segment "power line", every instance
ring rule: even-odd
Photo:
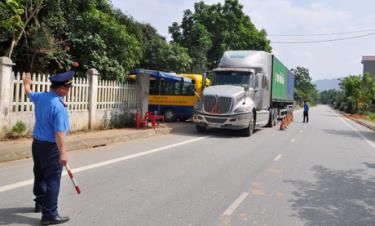
[[[303,34],[270,34],[266,36],[273,37],[284,37],[299,36],[303,37],[304,36],[321,36],[338,35],[351,34],[367,32],[371,31],[375,31],[375,29],[364,29],[366,30],[361,30],[345,32],[341,32],[325,33],[321,33]]]
[[[302,44],[317,43],[321,43],[332,42],[346,40],[362,38],[362,37],[366,37],[375,35],[375,32],[371,33],[370,33],[362,35],[352,36],[340,38],[329,39],[325,40],[318,40],[300,41],[271,41],[271,43],[276,44]]]

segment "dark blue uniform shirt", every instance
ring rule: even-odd
[[[68,113],[66,108],[63,103],[62,98],[52,91],[48,92],[31,92],[28,96],[35,105],[35,116],[36,120],[33,132],[33,137],[37,139],[42,141],[46,141],[56,143],[55,134],[57,132],[62,132],[66,135],[69,129],[69,122]]]
[[[304,112],[308,112],[309,111],[309,107],[307,103],[305,103],[304,106]]]

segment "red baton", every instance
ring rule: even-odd
[[[78,194],[80,194],[81,193],[80,188],[78,185],[78,184],[74,178],[74,177],[68,164],[67,165],[66,163],[65,168],[74,186],[77,193]]]

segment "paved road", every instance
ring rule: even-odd
[[[310,124],[301,124],[301,112],[295,112],[296,121],[285,131],[280,131],[276,128],[263,128],[249,138],[226,132],[213,131],[203,136],[197,135],[192,126],[178,130],[174,134],[69,153],[72,167],[76,168],[76,177],[82,189],[82,195],[76,195],[68,178],[64,176],[60,198],[60,211],[62,215],[70,215],[71,221],[64,225],[110,225],[151,226],[259,225],[263,226],[280,225],[292,226],[297,225],[375,225],[375,134],[363,127],[345,119],[326,106],[311,108]],[[0,225],[39,225],[40,214],[32,213],[31,160],[22,160],[0,165]]]

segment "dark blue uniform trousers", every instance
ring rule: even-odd
[[[60,183],[62,170],[62,166],[60,162],[60,154],[56,143],[47,142],[38,140],[34,138],[32,145],[32,152],[34,164],[34,183],[33,192],[36,198],[34,200],[36,204],[42,206],[42,219],[52,218],[58,215],[57,207],[58,203],[58,198],[60,187]]]

